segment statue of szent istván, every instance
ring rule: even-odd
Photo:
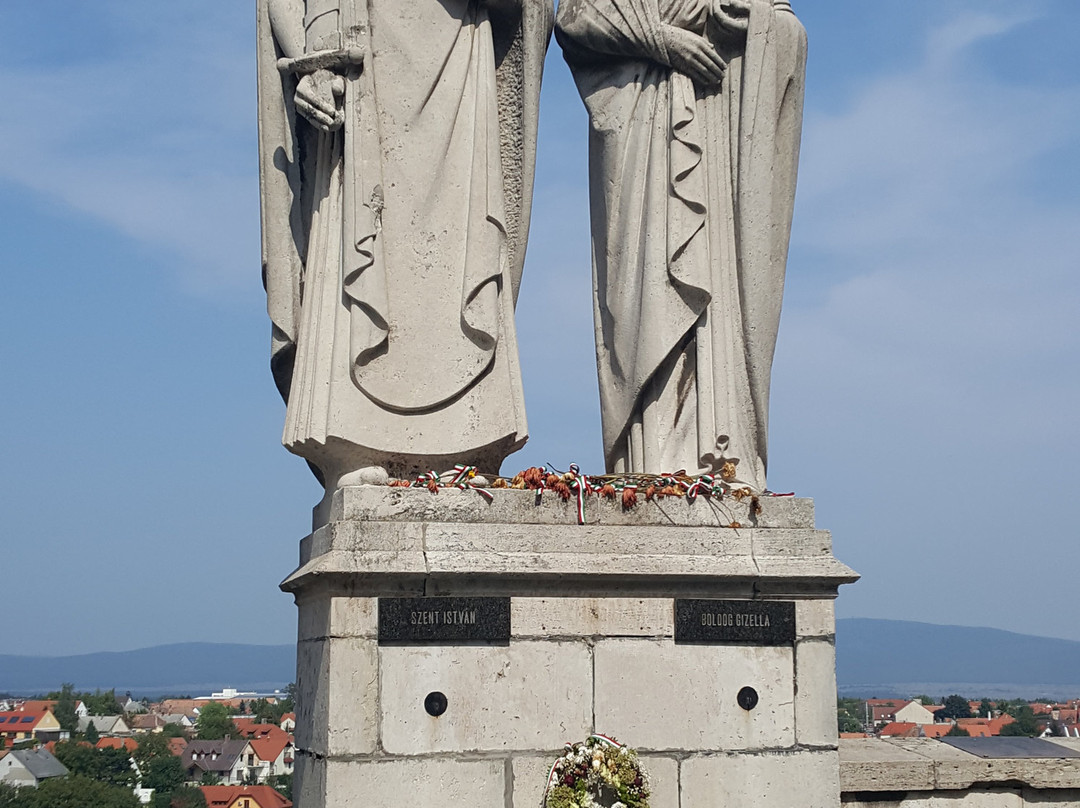
[[[330,495],[337,487],[467,463],[492,472],[527,439],[513,312],[523,265],[531,199],[540,77],[553,11],[547,2],[452,0],[259,0],[259,119],[264,278],[272,324],[272,371],[287,407],[283,444],[308,461]]]

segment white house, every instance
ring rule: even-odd
[[[33,749],[24,749],[11,751],[0,760],[0,781],[14,786],[37,786],[43,779],[66,776],[69,772],[46,748],[40,747]]]
[[[921,725],[934,723],[934,713],[917,701],[912,701],[895,711],[895,722],[908,722]]]

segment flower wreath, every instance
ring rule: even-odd
[[[640,765],[637,754],[634,750],[606,736],[594,734],[582,742],[566,745],[566,752],[556,760],[549,773],[542,808],[649,808],[649,778]]]

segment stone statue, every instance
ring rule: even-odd
[[[531,202],[540,78],[554,12],[547,0],[258,0],[260,161],[264,279],[272,325],[272,372],[287,406],[283,445],[307,460],[330,494],[339,486],[465,463],[496,471],[506,455],[522,446],[527,436],[513,314],[522,271]]]
[[[793,205],[801,126],[806,48],[805,31],[784,0],[561,0],[555,30],[590,116],[590,158],[596,333],[605,453],[609,472],[719,472],[760,489],[765,489],[767,415],[771,367],[777,333]]]

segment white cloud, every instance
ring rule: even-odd
[[[868,577],[840,600],[849,613],[977,623],[1029,630],[1031,607],[1004,600],[985,581],[1007,575],[1020,591],[1037,591],[1047,570],[1036,563],[1008,570],[1000,562],[1014,553],[1076,565],[1080,552],[1054,531],[1032,528],[1035,513],[1052,525],[1080,477],[1067,459],[1080,448],[1075,412],[1080,408],[1080,337],[1075,324],[1080,305],[1080,199],[1056,177],[1057,159],[1080,143],[1080,86],[1051,86],[1023,73],[989,70],[979,58],[984,47],[1012,53],[1025,42],[1015,34],[1027,17],[960,14],[928,36],[924,59],[903,74],[869,78],[839,114],[809,113],[806,122],[789,294],[774,377],[774,451],[789,478],[804,481],[837,532],[840,554]],[[1039,632],[1078,637],[1069,620],[1048,618]],[[896,574],[901,559],[922,563],[920,580]],[[1041,492],[1032,512],[1011,497]],[[813,291],[801,272],[815,272]]]
[[[89,215],[131,237],[176,256],[187,273],[185,280],[198,285],[229,285],[258,274],[258,224],[255,158],[254,44],[245,27],[205,2],[198,8],[153,9],[153,13],[138,14],[130,4],[105,4],[97,38],[103,42],[101,54],[0,70],[7,108],[20,113],[0,121],[0,177]],[[114,38],[130,44],[121,51],[109,50]]]

